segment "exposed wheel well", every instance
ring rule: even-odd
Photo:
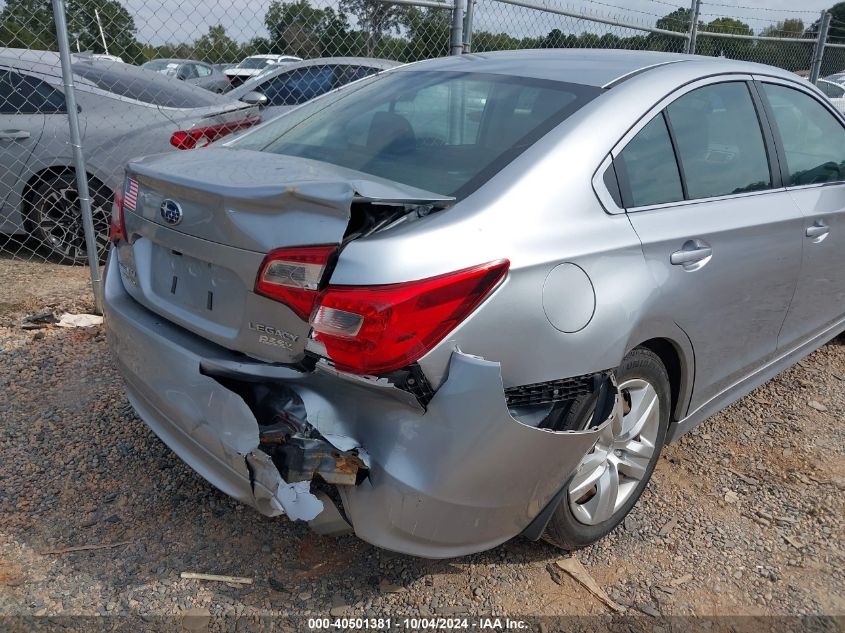
[[[680,396],[683,375],[682,374],[682,366],[679,352],[675,346],[670,340],[663,338],[654,338],[639,344],[637,347],[644,347],[652,351],[659,357],[665,368],[669,377],[670,383],[670,390],[672,402],[670,418],[670,426],[678,419],[676,414]]]

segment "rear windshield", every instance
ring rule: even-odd
[[[218,95],[175,79],[168,78],[160,74],[121,64],[105,64],[77,63],[72,66],[74,73],[88,80],[101,89],[121,96],[157,106],[176,108],[194,108],[218,105],[226,101]]]
[[[317,160],[356,170],[444,195],[464,196],[479,187],[547,132],[598,95],[602,89],[589,86],[503,75],[434,71],[391,72],[362,82],[306,105],[234,142],[233,146]]]
[[[140,67],[148,70],[161,70],[167,67],[172,63],[166,60],[153,60],[145,63]]]

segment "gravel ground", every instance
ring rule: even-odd
[[[22,268],[24,284],[49,290],[22,294],[10,282],[19,263],[0,260],[0,364],[0,615],[237,615],[448,615],[453,614],[536,615],[609,614],[608,608],[566,574],[556,582],[547,567],[563,555],[547,544],[517,539],[490,552],[446,561],[420,560],[375,549],[351,536],[335,539],[315,536],[301,523],[266,518],[220,494],[185,465],[132,413],[112,364],[101,328],[25,330],[19,324],[27,314],[91,310],[83,291],[87,270]],[[651,484],[623,526],[601,542],[576,554],[598,584],[619,604],[644,618],[678,615],[845,615],[845,551],[843,545],[845,470],[845,345],[834,341],[664,450]],[[252,586],[180,579],[183,570],[254,578]],[[108,544],[110,548],[51,554],[65,547]],[[46,272],[52,281],[44,286],[35,277]]]

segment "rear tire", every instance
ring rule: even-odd
[[[27,223],[31,234],[47,248],[49,259],[58,263],[71,264],[87,264],[87,252],[75,175],[72,171],[41,175],[28,197]],[[99,262],[103,262],[107,251],[112,192],[104,185],[89,177],[89,190]]]
[[[668,374],[658,356],[646,348],[636,348],[625,357],[615,373],[625,404],[625,414],[620,428],[607,430],[590,453],[584,456],[575,473],[567,484],[565,493],[546,528],[543,538],[557,547],[568,550],[578,549],[596,542],[617,527],[636,503],[649,481],[664,443],[670,415],[671,400]],[[595,403],[586,398],[575,402],[550,426],[556,430],[574,430],[588,428]]]

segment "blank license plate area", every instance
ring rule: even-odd
[[[221,324],[230,325],[238,321],[240,308],[243,304],[245,290],[241,281],[234,272],[211,263],[154,244],[152,262],[152,289],[160,300]]]

